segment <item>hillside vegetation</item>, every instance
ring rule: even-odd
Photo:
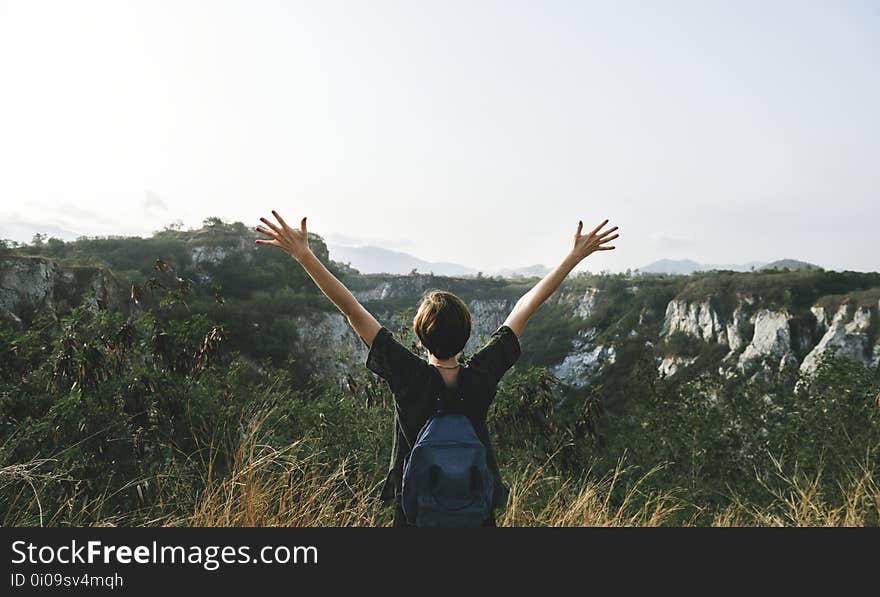
[[[305,273],[279,251],[254,251],[247,227],[209,219],[200,231],[166,230],[148,238],[107,238],[7,247],[2,262],[0,349],[0,525],[381,525],[390,523],[390,511],[376,500],[390,454],[392,398],[385,384],[362,368],[364,353]],[[880,274],[805,271],[711,272],[685,276],[582,275],[571,278],[535,316],[522,337],[522,357],[504,379],[490,414],[490,428],[511,498],[498,520],[508,525],[871,525],[880,524],[880,490],[877,483],[880,442],[880,367],[872,359],[877,345]],[[331,260],[318,236],[309,239],[315,252],[405,344],[413,344],[407,325],[420,292],[437,286],[459,294],[481,318],[465,357],[536,280],[363,275]]]

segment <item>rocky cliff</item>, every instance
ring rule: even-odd
[[[836,274],[832,272],[803,272],[784,274],[727,272],[692,276],[582,276],[568,280],[534,316],[522,339],[525,355],[530,347],[552,347],[533,351],[521,362],[541,364],[573,388],[585,386],[635,348],[649,353],[661,377],[672,377],[709,360],[712,370],[724,376],[805,376],[814,372],[823,355],[832,353],[875,367],[880,361],[880,277],[876,274]],[[472,355],[501,324],[521,295],[537,281],[444,277],[429,275],[361,275],[349,272],[343,278],[354,294],[387,328],[415,342],[409,328],[421,293],[432,288],[444,288],[461,296],[472,312],[474,327],[465,351]],[[0,315],[8,325],[20,326],[39,308],[63,309],[84,303],[116,309],[128,308],[127,285],[105,268],[64,266],[47,257],[0,257]],[[293,317],[298,349],[311,355],[316,365],[327,375],[342,377],[364,362],[368,350],[341,315],[333,310],[304,309]],[[257,258],[252,238],[231,236],[222,242],[205,242],[197,235],[182,239],[185,272],[207,283],[233,256],[235,268],[255,267]],[[315,236],[309,241],[321,260],[330,264],[324,241]],[[239,296],[246,296],[250,289],[236,289]]]
[[[209,266],[217,266],[221,265],[233,256],[240,256],[243,263],[248,264],[252,262],[257,251],[262,249],[253,243],[253,237],[236,235],[223,237],[219,239],[210,237],[202,231],[186,236],[186,253],[188,257],[188,266],[197,270]],[[320,261],[326,264],[330,262],[328,249],[323,239],[314,233],[309,233],[309,244],[312,251]]]
[[[770,372],[783,373],[787,370],[796,370],[803,376],[814,372],[822,356],[830,352],[875,367],[880,361],[880,345],[876,332],[880,310],[880,300],[873,302],[873,292],[848,296],[836,297],[839,303],[831,315],[827,309],[828,297],[822,297],[809,310],[813,317],[806,320],[792,313],[789,308],[777,306],[762,307],[759,300],[751,296],[740,296],[732,313],[725,318],[708,298],[697,302],[675,298],[668,305],[661,335],[667,337],[677,332],[702,342],[721,344],[729,349],[720,364],[720,372],[729,374],[735,371],[747,375]],[[672,374],[669,364],[660,361],[661,373]],[[666,355],[666,359],[675,360],[676,355]]]
[[[0,317],[6,323],[14,327],[22,327],[39,309],[50,309],[65,310],[84,303],[94,308],[105,308],[123,310],[128,308],[126,289],[113,273],[104,268],[63,266],[50,258],[3,256],[0,260]]]
[[[637,339],[653,352],[660,376],[669,377],[694,364],[705,347],[717,346],[724,349],[716,364],[718,373],[728,377],[735,374],[747,376],[808,375],[814,372],[822,355],[831,353],[872,366],[880,364],[880,289],[833,297],[819,297],[806,315],[793,308],[762,300],[761,296],[738,293],[728,314],[716,304],[720,302],[730,303],[730,297],[671,298],[661,319],[642,305],[637,322],[623,326],[626,316],[604,328],[597,327],[594,315],[612,301],[631,301],[635,307],[639,304],[639,286],[631,283],[624,294],[610,297],[598,287],[575,288],[564,286],[547,302],[557,307],[552,316],[565,316],[574,330],[567,353],[548,369],[567,384],[577,387],[586,385],[607,365],[615,363],[621,343]],[[467,301],[474,317],[474,334],[466,349],[470,353],[479,348],[480,341],[500,325],[515,303],[513,299],[478,298]],[[414,306],[420,292],[435,285],[443,288],[442,280],[416,276],[396,281],[386,279],[357,293],[359,298],[379,301],[389,298],[410,297]],[[668,340],[677,334],[692,341],[691,349],[682,353],[671,349]],[[410,325],[393,312],[378,313],[395,330]],[[342,336],[348,332],[341,323],[337,328]],[[835,303],[829,315],[829,301]]]

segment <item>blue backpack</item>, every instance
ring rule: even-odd
[[[442,400],[438,397],[435,413],[422,427],[409,454],[405,457],[402,486],[402,508],[409,522],[420,527],[480,527],[491,515],[494,482],[487,461],[487,449],[478,436],[470,419],[463,414],[443,408]]]

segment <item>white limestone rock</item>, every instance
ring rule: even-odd
[[[596,288],[588,288],[580,299],[576,304],[574,310],[574,315],[584,320],[588,319],[593,313],[597,304],[600,291]]]
[[[825,307],[819,306],[813,306],[810,310],[816,319],[817,330],[824,332],[827,328],[829,324],[828,314]]]
[[[470,350],[479,342],[481,337],[491,335],[504,321],[514,306],[512,302],[505,299],[474,299],[467,304],[471,314],[472,328],[471,338],[466,349]]]
[[[40,258],[27,258],[13,256],[0,258],[0,307],[14,313],[21,307],[27,305],[51,305],[53,301],[54,290],[60,276],[60,272],[56,263],[50,259]]]
[[[355,290],[351,293],[360,301],[383,300],[391,297],[393,295],[394,291],[391,281],[385,281],[372,288],[363,290]]]
[[[0,256],[0,308],[11,315],[5,318],[14,323],[24,308],[69,308],[83,303],[96,309],[100,298],[108,308],[124,310],[126,306],[126,291],[110,272],[100,267],[63,267],[52,259],[40,257]]]
[[[694,363],[697,359],[697,357],[685,357],[672,355],[663,357],[660,361],[658,368],[659,375],[662,377],[670,377],[674,375],[682,369]]]
[[[591,317],[600,301],[602,293],[598,288],[592,287],[588,287],[582,291],[564,286],[548,300],[564,307],[575,317],[585,320]]]
[[[754,333],[751,341],[740,356],[737,366],[744,373],[755,368],[755,366],[772,361],[779,363],[782,358],[792,353],[791,342],[791,334],[789,325],[790,315],[784,311],[774,311],[763,309],[756,314],[754,325]]]
[[[212,265],[217,265],[223,262],[229,256],[229,252],[225,247],[219,246],[197,246],[190,249],[190,259],[192,267],[199,267],[207,264]]]
[[[205,265],[217,266],[232,256],[237,254],[241,255],[245,263],[249,263],[252,260],[255,247],[247,238],[240,238],[228,244],[220,245],[199,245],[191,246],[189,253],[191,267],[198,268]]]
[[[640,327],[647,325],[656,321],[657,317],[655,310],[647,307],[643,307],[640,312],[639,316],[638,325]]]
[[[671,301],[667,307],[664,323],[661,335],[667,337],[677,332],[708,342],[715,341],[722,343],[727,343],[726,330],[722,323],[718,314],[712,307],[708,299],[700,302],[690,302],[676,299]]]
[[[375,279],[375,286],[351,291],[359,301],[378,301],[405,296],[417,297],[413,304],[415,308],[419,296],[425,291],[438,286],[438,282],[435,277],[427,274],[421,274],[413,276],[395,276],[379,277]]]
[[[868,332],[871,322],[871,313],[869,308],[865,306],[856,308],[851,321],[845,325],[845,331],[849,334],[860,334]]]
[[[741,303],[735,309],[732,315],[732,320],[726,326],[727,343],[730,349],[731,355],[744,347],[747,343],[746,339],[742,337],[742,331],[749,322],[749,318],[746,313]]]
[[[873,355],[869,357],[868,330],[871,324],[871,310],[864,306],[853,309],[849,304],[845,303],[839,307],[822,338],[804,359],[800,366],[800,373],[807,375],[814,373],[818,366],[821,356],[826,352],[832,350],[839,356],[867,364],[873,360]]]
[[[583,387],[589,384],[591,378],[600,371],[604,365],[614,363],[616,356],[616,352],[614,346],[600,345],[593,346],[588,342],[576,340],[574,350],[559,364],[550,368],[550,372],[565,383],[575,387]]]

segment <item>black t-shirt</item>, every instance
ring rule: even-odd
[[[422,427],[433,414],[437,397],[450,398],[458,394],[462,397],[464,414],[470,418],[479,437],[487,447],[488,463],[495,482],[494,509],[506,504],[508,490],[501,479],[493,449],[489,440],[486,419],[489,407],[496,394],[499,381],[520,356],[519,339],[507,325],[501,325],[483,347],[461,365],[456,387],[448,387],[437,369],[398,342],[387,328],[381,327],[369,351],[366,361],[366,367],[387,381],[395,399],[395,419],[390,468],[380,495],[384,501],[400,500],[404,457],[409,451]]]

